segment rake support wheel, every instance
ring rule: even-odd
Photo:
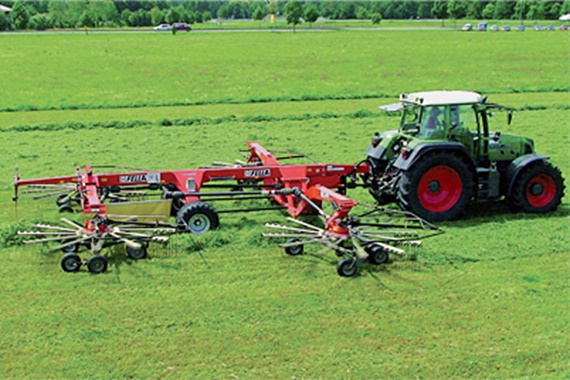
[[[61,261],[61,265],[62,269],[66,272],[78,272],[82,264],[80,257],[77,254],[73,253],[68,253],[63,257]]]
[[[426,153],[426,154],[418,159],[409,169],[401,174],[397,192],[397,203],[403,210],[410,211],[422,218],[430,221],[455,220],[464,210],[474,193],[474,177],[466,161],[457,155],[447,152]]]
[[[104,273],[107,269],[108,265],[107,259],[103,256],[97,254],[90,257],[87,262],[87,267],[89,271],[90,272],[94,274]]]
[[[354,276],[357,272],[358,267],[357,263],[357,259],[353,258],[346,258],[338,262],[337,267],[337,273],[342,277],[350,277]]]

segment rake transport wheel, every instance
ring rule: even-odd
[[[431,221],[438,221],[455,219],[462,213],[473,194],[474,187],[473,176],[466,162],[458,156],[447,152],[429,153],[422,157],[408,170],[402,173],[399,182],[397,193],[397,203],[404,210],[409,211],[424,219]]]
[[[147,257],[147,247],[144,245],[140,245],[139,247],[135,247],[128,245],[127,244],[126,248],[127,256],[132,259],[135,260],[139,260],[143,259]]]
[[[353,258],[346,258],[338,262],[337,267],[337,272],[340,276],[345,277],[350,277],[354,276],[357,272],[358,267],[357,262],[357,260]]]
[[[108,266],[108,264],[107,260],[104,256],[100,255],[93,255],[88,259],[87,264],[88,271],[94,274],[98,274],[106,271]]]
[[[217,228],[219,225],[219,219],[218,215],[210,205],[203,202],[199,201],[188,203],[181,207],[177,214],[177,223],[183,226],[185,231],[198,235]]]
[[[550,162],[541,161],[526,168],[519,174],[515,180],[512,191],[510,201],[512,208],[516,211],[539,213],[547,212],[555,210],[561,202],[564,192],[564,182],[560,170],[549,163]]]
[[[372,264],[376,265],[380,265],[388,262],[389,258],[389,254],[383,247],[378,244],[373,243],[366,246],[365,250],[368,254],[368,261]]]
[[[82,264],[80,257],[77,254],[73,253],[69,253],[65,255],[64,256],[61,261],[61,265],[62,269],[66,272],[78,272]]]

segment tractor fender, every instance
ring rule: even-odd
[[[541,154],[533,153],[521,156],[512,161],[507,168],[504,183],[507,184],[506,193],[505,193],[507,197],[510,197],[516,179],[522,170],[532,164],[538,161],[543,161],[549,159],[549,156]]]
[[[404,171],[406,171],[426,153],[435,151],[440,152],[455,152],[467,158],[473,171],[476,166],[476,163],[473,158],[462,144],[455,142],[430,142],[428,143],[422,143],[417,145],[407,157],[403,154],[400,154],[394,163],[394,167]]]

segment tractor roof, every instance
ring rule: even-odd
[[[429,106],[455,104],[470,104],[483,103],[485,99],[481,94],[475,92],[465,91],[427,91],[423,92],[418,92],[400,95],[400,102],[411,103],[423,106]]]

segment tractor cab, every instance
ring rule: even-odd
[[[411,136],[420,141],[437,141],[456,142],[463,145],[468,154],[480,165],[488,165],[492,161],[510,161],[522,154],[533,152],[533,143],[531,139],[489,131],[490,120],[494,117],[495,111],[507,110],[507,125],[512,121],[512,110],[499,105],[486,103],[486,98],[475,92],[461,91],[431,91],[408,94],[404,94],[400,96],[402,116],[399,132]]]

